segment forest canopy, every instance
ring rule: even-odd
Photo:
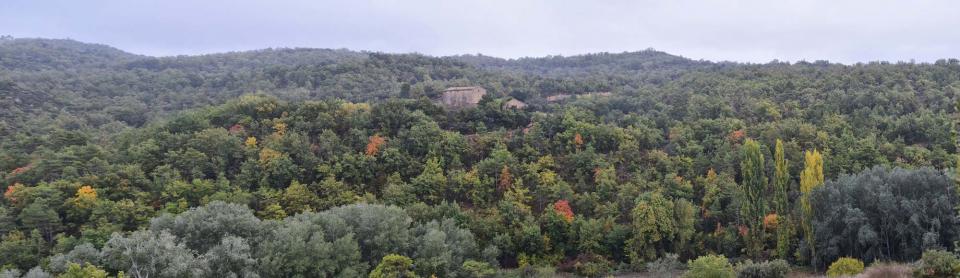
[[[615,271],[651,271],[671,258],[699,267],[720,255],[740,261],[776,260],[821,271],[843,256],[865,261],[915,261],[930,249],[952,250],[958,236],[954,120],[960,85],[960,62],[836,64],[822,62],[747,64],[690,60],[655,50],[508,60],[478,55],[444,57],[321,49],[274,49],[195,56],[153,57],[130,54],[111,47],[66,40],[0,39],[0,180],[4,191],[0,206],[0,270],[36,278],[75,273],[153,277],[485,277],[513,274],[498,269],[520,269],[521,276],[549,268],[591,277]],[[453,109],[438,101],[447,87],[478,86],[487,92],[473,108]],[[522,107],[507,105],[512,99],[524,103]]]

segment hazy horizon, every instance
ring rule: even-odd
[[[737,1],[721,3],[705,1],[672,1],[668,3],[617,1],[598,3],[535,1],[524,2],[494,1],[449,3],[444,1],[285,1],[269,2],[247,1],[141,1],[136,3],[114,0],[88,2],[11,0],[0,4],[0,34],[23,38],[67,38],[83,42],[108,45],[131,53],[153,56],[196,55],[275,48],[322,48],[395,53],[418,53],[434,56],[476,54],[504,58],[542,57],[555,55],[570,56],[602,52],[617,53],[652,49],[696,60],[765,63],[774,60],[794,62],[824,60],[846,64],[877,61],[903,61],[930,62],[940,59],[959,57],[960,43],[960,18],[954,15],[960,4],[947,1],[927,1],[920,3],[885,1],[849,1],[837,4],[829,1],[792,1],[769,3],[762,1]]]

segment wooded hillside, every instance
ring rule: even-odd
[[[552,269],[591,277],[615,271],[673,271],[676,264],[710,254],[756,263],[777,259],[819,272],[843,256],[865,261],[916,261],[928,249],[953,250],[960,231],[957,217],[955,108],[960,92],[960,61],[954,59],[928,64],[882,62],[850,65],[816,62],[749,64],[692,60],[653,50],[510,60],[474,55],[443,57],[320,49],[273,49],[196,56],[150,57],[68,40],[0,39],[0,183],[6,189],[0,204],[0,269],[36,277],[74,273],[155,277],[394,277],[401,275],[448,277],[529,276]],[[445,88],[479,85],[487,92],[474,108],[449,110],[437,102]],[[514,98],[528,105],[519,110],[502,104]],[[573,96],[556,102],[546,98],[561,93]]]

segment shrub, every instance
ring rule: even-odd
[[[612,269],[612,263],[602,256],[590,254],[581,254],[576,260],[573,267],[576,274],[585,277],[597,277],[609,273]]]
[[[464,273],[466,273],[467,277],[476,278],[490,277],[496,274],[496,269],[493,268],[489,263],[472,260],[466,260],[462,265],[462,269]]]
[[[863,262],[857,259],[846,257],[842,257],[830,265],[826,273],[828,277],[835,277],[850,276],[855,275],[860,273],[864,271],[864,266]]]
[[[548,278],[556,276],[556,272],[554,268],[550,267],[536,267],[528,265],[529,266],[520,267],[516,269],[508,270],[500,270],[495,277],[500,278]]]
[[[730,263],[727,258],[721,255],[707,255],[705,256],[701,256],[694,260],[688,262],[688,270],[683,277],[688,278],[731,278],[736,277],[733,267]]]
[[[777,259],[777,260],[755,263],[749,260],[737,264],[737,278],[773,278],[786,277],[790,270],[789,264],[785,261],[781,259]]]
[[[646,265],[646,270],[650,276],[655,277],[674,277],[677,272],[683,268],[683,264],[678,260],[678,255],[669,253],[664,256],[652,262],[648,262]]]
[[[955,254],[951,252],[938,250],[928,250],[923,253],[921,258],[916,264],[914,271],[915,277],[956,277],[960,272],[960,258]]]

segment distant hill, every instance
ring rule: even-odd
[[[6,69],[33,70],[62,70],[70,68],[87,67],[97,67],[115,64],[121,61],[136,59],[142,57],[105,45],[79,42],[67,39],[0,39],[0,68]]]
[[[514,91],[538,91],[533,87],[562,88],[566,91],[589,91],[588,86],[526,74],[516,75],[489,71],[454,58],[434,57],[417,54],[391,54],[334,49],[282,48],[190,56],[155,57],[131,54],[108,46],[56,39],[4,39],[0,45],[0,79],[11,86],[0,92],[1,108],[10,111],[26,111],[27,107],[13,107],[30,100],[30,107],[44,107],[53,109],[29,109],[36,113],[18,112],[3,120],[11,127],[22,127],[27,120],[66,118],[80,122],[79,126],[99,127],[114,121],[137,127],[154,118],[188,109],[219,104],[244,94],[261,93],[276,96],[281,99],[299,101],[313,99],[336,98],[354,101],[375,101],[395,97],[420,98],[436,98],[445,88],[453,86],[483,86],[496,96],[505,96]],[[24,97],[41,94],[45,97]]]
[[[642,51],[615,53],[600,53],[569,56],[552,56],[532,58],[505,59],[481,55],[466,55],[454,56],[454,58],[488,69],[498,69],[515,70],[533,73],[553,75],[559,75],[589,72],[599,72],[615,70],[639,71],[643,70],[686,69],[700,68],[714,64],[707,61],[697,61],[659,51],[650,49]]]
[[[0,81],[7,85],[0,92],[0,108],[8,111],[7,126],[19,127],[28,121],[69,121],[74,126],[95,128],[115,123],[138,127],[154,119],[184,110],[219,104],[245,94],[261,93],[295,101],[335,98],[358,102],[377,101],[393,98],[437,98],[447,87],[482,86],[492,98],[511,97],[522,100],[535,110],[551,106],[545,97],[600,92],[655,95],[663,91],[678,91],[664,96],[685,105],[686,97],[679,97],[678,92],[695,96],[720,95],[734,99],[731,104],[734,110],[747,109],[739,93],[773,98],[775,103],[791,100],[806,101],[799,93],[858,92],[880,91],[892,86],[919,88],[928,83],[908,84],[892,77],[916,75],[912,71],[921,70],[924,78],[940,87],[948,86],[956,77],[956,60],[945,60],[936,64],[900,64],[878,63],[851,65],[830,64],[825,62],[748,64],[694,60],[655,50],[533,58],[505,59],[481,55],[435,57],[418,54],[394,54],[337,49],[281,48],[189,56],[154,57],[133,54],[108,46],[63,39],[0,39]]]

